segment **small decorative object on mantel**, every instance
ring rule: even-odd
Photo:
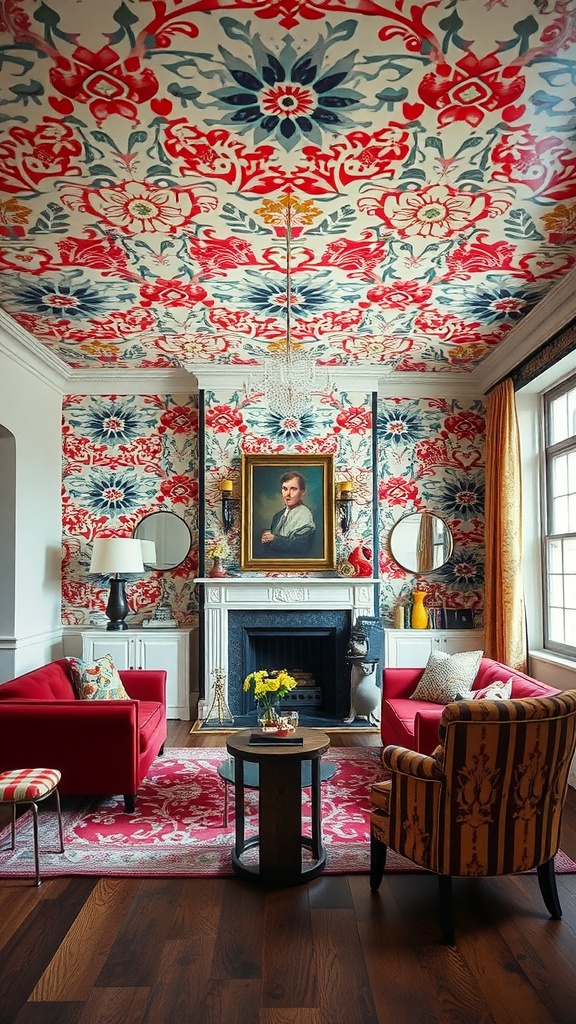
[[[429,622],[429,618],[427,609],[424,604],[424,600],[426,596],[426,590],[414,590],[412,595],[413,599],[411,618],[411,627],[414,629],[424,629],[428,628]]]
[[[362,545],[359,545],[352,550],[348,556],[348,560],[354,568],[355,575],[361,577],[372,577],[372,553],[370,548]]]
[[[297,681],[284,669],[272,672],[264,669],[250,673],[244,681],[243,688],[245,692],[251,691],[256,702],[258,723],[263,730],[276,733],[282,729],[283,721],[276,706],[278,701],[289,691],[297,686]]]
[[[227,574],[222,562],[222,559],[228,550],[226,543],[222,541],[210,543],[206,550],[206,556],[213,558],[213,563],[207,575],[212,578],[225,578]]]

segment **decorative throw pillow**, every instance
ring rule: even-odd
[[[483,688],[472,691],[472,699],[478,700],[483,699],[511,699],[513,676],[506,682],[497,680]]]
[[[88,662],[75,658],[69,658],[73,684],[79,700],[100,700],[107,699],[111,700],[130,699],[123,685],[111,655],[107,655],[93,662]]]
[[[409,699],[445,704],[455,700],[461,699],[461,694],[471,689],[483,655],[483,651],[475,651],[463,652],[451,655],[438,651],[433,651],[430,655],[424,672],[415,690]]]

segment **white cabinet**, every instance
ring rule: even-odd
[[[190,645],[191,629],[143,629],[119,631],[93,630],[82,633],[83,659],[93,661],[110,653],[117,669],[162,669],[167,671],[167,717],[173,719],[190,720]]]
[[[483,649],[483,631],[474,629],[454,630],[444,630],[384,629],[384,667],[425,667],[431,651],[438,650],[450,655],[466,651]]]

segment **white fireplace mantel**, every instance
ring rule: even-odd
[[[228,701],[228,612],[232,610],[303,610],[310,611],[341,610],[350,611],[352,625],[359,616],[373,616],[378,579],[360,578],[309,578],[229,577],[215,578],[207,577],[194,580],[204,588],[204,667],[205,695],[199,706],[199,718],[205,717],[210,710],[214,696],[215,669],[221,670],[225,683],[225,696]]]

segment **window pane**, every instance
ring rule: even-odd
[[[567,455],[560,455],[553,459],[552,464],[552,496],[555,497],[568,493],[568,459]]]
[[[569,433],[576,436],[576,388],[568,393],[568,421]]]
[[[570,537],[565,540],[563,544],[563,550],[564,572],[576,574],[576,537]],[[573,595],[575,602],[576,600],[576,590]]]
[[[564,643],[564,614],[562,609],[551,608],[549,614],[549,634],[548,639],[555,643]]]
[[[550,435],[549,444],[554,444],[564,439],[568,436],[568,406],[567,395],[563,394],[551,402],[550,407]]]
[[[566,496],[562,496],[552,501],[552,515],[551,532],[555,534],[560,534],[568,532],[568,500]]]
[[[562,607],[564,602],[564,583],[562,575],[553,575],[549,577],[549,602],[551,607],[553,606]]]
[[[562,570],[562,545],[560,540],[551,540],[548,544],[548,559],[549,571],[552,573],[560,573]]]
[[[572,533],[576,532],[576,493],[572,493],[568,499],[568,532]]]
[[[576,611],[567,610],[565,616],[565,636],[574,638],[576,631]]]

